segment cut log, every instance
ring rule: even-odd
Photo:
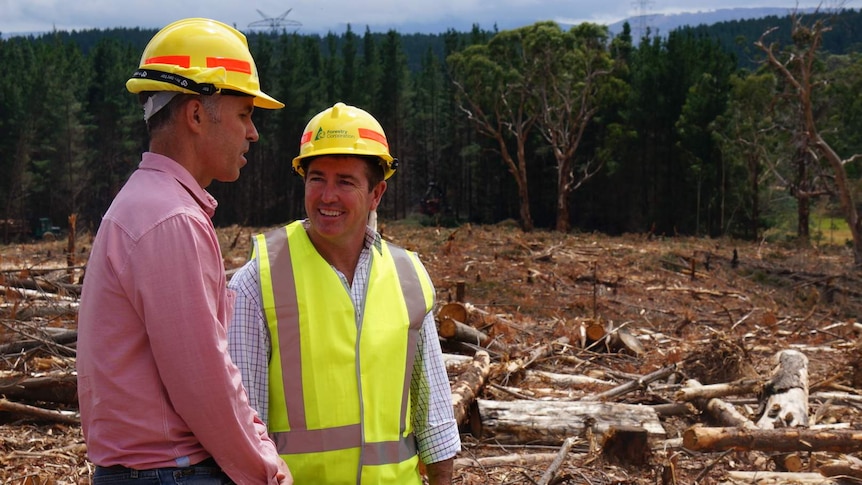
[[[580,332],[583,340],[582,345],[588,348],[602,348],[608,352],[623,353],[627,353],[633,355],[640,355],[645,353],[645,349],[639,340],[624,326],[620,326],[615,328],[612,322],[599,319],[589,319],[581,324]]]
[[[52,410],[44,409],[32,406],[16,403],[0,398],[0,411],[10,412],[18,415],[27,416],[36,420],[56,422],[72,425],[80,425],[80,419],[74,415],[67,414]]]
[[[749,484],[766,485],[839,485],[839,482],[824,477],[817,473],[791,473],[760,471],[728,471],[726,476],[727,481],[719,482],[723,485]]]
[[[707,385],[695,385],[684,387],[676,392],[674,398],[680,401],[692,401],[696,399],[706,399],[719,398],[731,395],[744,395],[761,392],[762,382],[758,380],[750,379],[735,381],[736,382]]]
[[[452,372],[454,368],[455,369],[459,368],[465,364],[472,362],[473,358],[469,356],[459,354],[443,353],[443,360],[448,372]]]
[[[576,440],[570,437],[565,439],[556,457],[543,475],[537,483],[537,485],[548,485],[554,478],[558,470],[564,461],[571,448],[574,444]]]
[[[60,282],[49,281],[43,278],[32,277],[28,279],[14,278],[5,278],[3,284],[12,288],[21,288],[31,290],[35,290],[41,297],[43,293],[52,293],[62,297],[67,297],[72,296],[79,297],[82,289],[82,285],[72,284]]]
[[[0,285],[0,291],[4,292],[5,295],[8,300],[21,299],[55,301],[76,302],[77,298],[70,296],[61,295],[54,292],[49,292],[41,287],[36,289],[30,289],[8,285]]]
[[[541,382],[549,384],[554,387],[565,388],[580,387],[590,385],[598,385],[606,387],[615,385],[615,382],[595,378],[578,374],[562,374],[543,371],[534,371],[526,371],[524,377],[526,382]]]
[[[529,335],[536,335],[533,331],[523,325],[518,324],[503,316],[498,314],[493,314],[468,303],[463,303],[468,314],[467,323],[477,328],[482,329],[493,326],[493,327],[504,326],[514,329]]]
[[[490,372],[490,358],[487,352],[481,351],[477,351],[470,366],[459,376],[457,380],[452,386],[451,391],[452,403],[456,421],[458,424],[462,424],[466,419],[470,406],[485,383]]]
[[[441,323],[448,320],[452,320],[467,324],[468,322],[468,315],[467,310],[464,304],[456,301],[448,303],[442,306],[438,312],[437,317]]]
[[[731,404],[716,398],[706,400],[704,411],[710,415],[715,422],[723,426],[734,427],[738,427],[750,429],[757,428],[753,422],[740,412]]]
[[[79,306],[78,302],[58,301],[45,302],[40,300],[33,300],[26,303],[4,304],[0,306],[0,315],[7,315],[10,319],[26,321],[38,318],[49,319],[66,317],[71,318],[77,315]]]
[[[802,459],[798,453],[782,453],[771,456],[773,463],[775,463],[777,471],[786,472],[800,472],[803,470],[804,466]]]
[[[587,402],[537,401],[492,401],[480,399],[476,401],[480,424],[473,432],[481,439],[487,438],[503,444],[520,444],[527,443],[559,446],[569,437],[583,436],[588,427],[595,433],[604,436],[612,426],[634,426],[646,429],[650,439],[664,439],[666,433],[654,410],[647,406],[611,403]]]
[[[40,340],[30,339],[21,340],[4,344],[0,344],[0,356],[5,355],[18,353],[36,348],[43,345],[50,346],[61,346],[77,343],[77,330],[64,330],[56,333],[50,333]]]
[[[454,319],[443,319],[439,321],[438,330],[438,334],[442,337],[455,340],[466,343],[476,344],[484,347],[488,346],[492,341],[490,337],[481,331]]]
[[[783,350],[776,355],[777,365],[770,381],[765,384],[761,402],[762,413],[756,423],[758,427],[765,429],[802,426],[806,428],[809,424],[808,407],[808,358],[803,354],[795,350]]]
[[[19,401],[35,402],[40,401],[74,405],[77,404],[77,376],[69,374],[65,374],[57,376],[52,376],[21,378],[0,378],[0,395]]]
[[[485,468],[505,466],[527,466],[551,462],[557,458],[558,453],[534,453],[532,454],[513,454],[501,456],[495,456],[476,458],[458,458],[454,460],[454,469],[458,469],[472,467],[481,468]],[[573,454],[573,458],[584,458],[586,454]]]
[[[609,351],[617,353],[625,353],[638,356],[646,353],[646,350],[638,338],[630,332],[628,328],[620,327],[610,333],[607,338],[607,344]]]
[[[639,467],[645,465],[648,461],[651,449],[648,443],[648,434],[647,430],[641,427],[629,426],[611,426],[606,436],[602,445],[602,455],[611,463],[629,466],[634,466]]]
[[[837,460],[822,464],[818,467],[818,471],[824,476],[829,477],[850,477],[859,481],[862,481],[862,464],[858,460],[848,456],[845,460],[841,461]]]
[[[589,322],[585,322],[584,327],[586,338],[586,342],[588,346],[596,343],[602,340],[606,336],[607,332],[604,324],[600,321],[594,320],[590,320]]]
[[[696,414],[697,409],[692,403],[665,403],[651,406],[659,416],[665,417],[676,416],[687,416]]]
[[[677,392],[677,396],[686,391],[684,396],[693,401],[696,406],[711,417],[714,422],[721,426],[729,427],[758,428],[753,422],[737,410],[735,406],[717,398],[699,397],[694,396],[726,395],[727,392],[736,393],[736,390],[732,390],[726,385],[722,385],[702,386],[696,379],[689,379],[686,383],[686,387]],[[706,391],[700,391],[708,386],[710,389]]]
[[[646,388],[649,383],[667,377],[677,371],[677,363],[672,365],[662,368],[647,375],[625,383],[603,392],[582,397],[582,401],[597,401],[619,396],[633,391]]]
[[[480,330],[484,330],[494,326],[496,322],[501,321],[502,319],[488,312],[479,309],[471,304],[460,301],[446,303],[438,310],[437,319],[441,324],[450,320],[459,322],[476,329]]]
[[[684,447],[691,450],[712,452],[730,450],[762,451],[781,452],[812,451],[857,452],[862,446],[862,430],[815,430],[803,428],[751,429],[732,427],[710,427],[694,426],[684,431],[683,436]]]
[[[524,370],[536,360],[553,354],[555,350],[555,346],[568,345],[569,339],[565,337],[561,337],[549,343],[541,345],[535,348],[526,356],[514,359],[500,366],[499,373],[504,374],[502,381],[504,386],[508,381],[509,377],[513,374],[519,373]]]

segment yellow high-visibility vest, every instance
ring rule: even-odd
[[[427,273],[415,254],[382,241],[382,250],[373,247],[367,293],[363,303],[361,324],[357,327],[355,309],[348,290],[331,266],[315,250],[301,222],[297,221],[255,237],[255,253],[259,271],[263,306],[272,342],[272,351],[269,366],[269,397],[268,430],[297,483],[336,484],[421,484],[416,442],[411,421],[410,381],[422,322],[434,304],[434,290]]]

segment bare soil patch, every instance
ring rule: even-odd
[[[597,384],[554,387],[524,378],[524,370],[602,377],[618,385],[672,365],[675,370],[666,377],[610,399],[615,403],[651,406],[676,403],[675,394],[686,379],[695,378],[705,385],[747,378],[768,378],[775,365],[774,357],[780,350],[795,349],[809,358],[810,412],[818,424],[845,423],[853,429],[859,420],[858,404],[816,398],[816,392],[840,392],[852,396],[862,395],[858,345],[858,317],[862,308],[862,272],[852,269],[852,254],[844,247],[803,248],[721,239],[648,237],[639,235],[612,237],[596,234],[523,233],[512,224],[439,228],[384,222],[380,229],[386,239],[419,253],[437,287],[438,308],[463,292],[462,301],[499,322],[485,330],[495,343],[488,346],[493,369],[478,398],[489,400],[573,401],[608,389]],[[91,242],[87,235],[76,238],[73,261],[68,261],[67,240],[0,246],[0,345],[59,332],[76,328],[75,291]],[[749,451],[702,453],[667,445],[694,424],[709,424],[706,415],[696,412],[660,417],[667,436],[664,444],[652,441],[646,462],[638,464],[614,461],[599,452],[588,436],[577,436],[550,483],[688,484],[732,483],[727,471],[777,470],[773,454]],[[88,483],[91,469],[79,427],[0,407],[0,483]],[[454,484],[538,484],[562,444],[554,442],[501,443],[499,439],[473,435],[478,417],[473,415],[462,425],[462,447]],[[74,343],[62,345],[44,344],[0,355],[0,386],[30,378],[70,376],[74,369]],[[581,328],[598,322],[607,328],[624,329],[644,348],[642,353],[585,344]],[[261,228],[228,227],[219,230],[227,271],[240,267],[249,253],[249,236]],[[15,399],[6,391],[8,401],[75,416],[75,403]],[[517,373],[505,373],[505,365],[556,341],[552,352],[532,361]],[[817,464],[839,456],[835,453],[817,451],[800,454],[804,470],[817,471]],[[756,395],[729,399],[742,414],[754,419],[757,407]],[[536,454],[537,458],[484,466],[482,458]],[[444,340],[444,352],[468,354],[477,348]],[[463,367],[453,366],[450,377],[454,383]],[[24,281],[39,283],[26,292],[22,291]]]

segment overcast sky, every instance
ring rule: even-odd
[[[564,24],[587,21],[608,24],[640,14],[651,14],[707,11],[738,7],[777,7],[791,10],[795,7],[834,7],[840,5],[857,10],[861,0],[547,0],[295,0],[287,2],[271,0],[0,0],[0,34],[122,27],[158,28],[177,19],[187,17],[209,17],[235,26],[241,30],[248,30],[251,23],[284,17],[288,31],[297,30],[301,33],[343,33],[348,22],[358,34],[367,27],[376,32],[394,29],[402,33],[442,33],[448,28],[464,31],[474,24],[486,29],[509,29],[542,20],[554,20]]]

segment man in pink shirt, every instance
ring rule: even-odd
[[[207,19],[184,19],[168,25],[151,39],[127,88],[140,96],[150,136],[150,148],[102,219],[88,264],[79,313],[77,367],[81,421],[89,458],[96,466],[93,484],[151,483],[240,484],[292,484],[292,477],[247,398],[240,375],[227,352],[226,329],[233,310],[233,292],[228,290],[219,244],[211,219],[218,204],[205,189],[213,180],[236,181],[251,143],[259,139],[252,117],[253,108],[279,109],[284,105],[261,91],[256,69],[244,35],[225,24]]]

